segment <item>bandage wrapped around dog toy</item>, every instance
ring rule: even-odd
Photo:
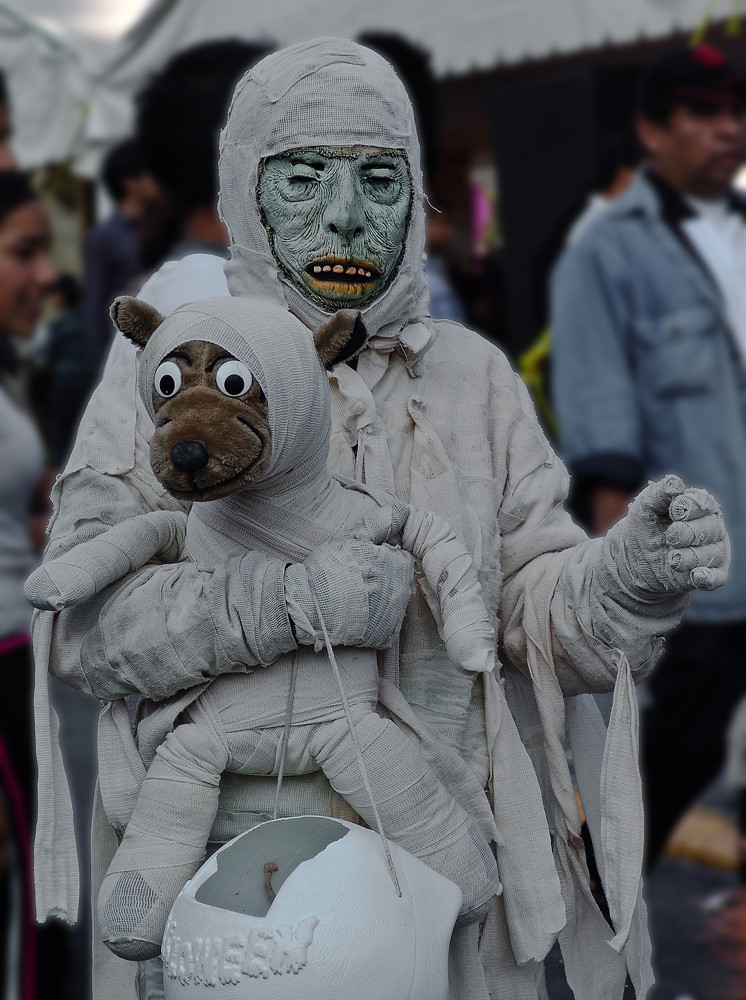
[[[344,632],[330,637],[320,607],[343,607],[354,636],[387,612],[386,594],[355,587],[352,566],[347,590],[330,594],[341,575],[325,573],[326,560],[349,558],[349,546],[372,538],[407,548],[419,559],[449,658],[470,675],[494,669],[495,639],[471,555],[440,516],[409,507],[392,496],[332,478],[327,465],[331,419],[327,368],[352,357],[367,341],[360,313],[340,311],[312,335],[295,317],[273,305],[234,298],[209,300],[179,309],[166,320],[138,300],[118,299],[111,312],[118,327],[142,348],[138,370],[139,392],[155,426],[149,453],[154,474],[175,497],[193,503],[189,515],[165,515],[142,531],[137,517],[47,563],[31,579],[26,590],[38,606],[57,609],[87,597],[149,559],[188,558],[207,566],[242,556],[250,548],[287,561],[284,602],[300,645],[296,653],[250,675],[228,674],[214,679],[189,707],[156,754],[99,895],[99,921],[106,944],[120,956],[139,960],[158,954],[168,912],[180,888],[201,864],[216,812],[220,773],[273,774],[280,759],[288,775],[322,769],[332,786],[368,824],[457,884],[463,894],[459,922],[479,920],[500,888],[494,856],[487,841],[499,839],[487,798],[467,766],[445,778],[451,791],[464,782],[468,813],[431,768],[437,738],[416,742],[391,720],[377,714],[379,679],[376,651],[348,646]],[[439,759],[452,771],[453,750],[446,747]],[[327,647],[330,665],[315,653]]]

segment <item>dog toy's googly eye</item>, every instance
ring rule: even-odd
[[[164,361],[156,370],[154,382],[155,391],[163,398],[170,398],[176,394],[180,388],[182,383],[182,377],[181,372],[177,364],[172,361]]]
[[[251,387],[254,378],[246,365],[236,360],[227,361],[218,368],[216,374],[216,380],[219,390],[224,394],[231,397],[239,397],[247,393]]]

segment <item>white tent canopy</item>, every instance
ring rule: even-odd
[[[174,50],[175,39],[179,48],[203,40],[229,36],[272,39],[282,44],[328,34],[352,37],[364,30],[397,31],[430,50],[438,74],[461,74],[520,61],[641,39],[659,37],[698,26],[706,17],[723,18],[746,8],[744,0],[638,0],[406,0],[379,0],[367,4],[330,0],[273,0],[262,4],[243,0],[156,0],[123,41],[114,67],[117,77],[126,83],[133,69],[147,67],[153,58]]]
[[[73,156],[85,140],[86,124],[86,109],[91,100],[92,84],[82,68],[80,55],[60,37],[34,23],[6,4],[0,3],[0,66],[6,78],[13,123],[13,147],[20,165],[25,168],[61,161]]]
[[[113,48],[102,68],[90,73],[84,87],[87,116],[84,141],[75,140],[80,111],[82,70],[70,65],[69,49],[45,32],[38,32],[32,49],[27,27],[23,38],[17,37],[19,19],[12,25],[7,5],[0,2],[0,64],[8,68],[13,94],[30,84],[32,58],[44,70],[33,83],[35,109],[27,95],[22,106],[31,110],[27,121],[15,100],[20,159],[26,164],[41,162],[40,157],[58,158],[66,136],[69,145],[62,154],[75,153],[83,174],[92,171],[95,151],[131,130],[132,98],[144,81],[174,53],[195,43],[220,38],[266,39],[281,44],[327,34],[354,37],[364,30],[396,31],[430,50],[435,71],[440,75],[458,75],[537,58],[661,37],[700,26],[706,16],[717,20],[746,11],[746,0],[611,0],[405,0],[379,0],[366,4],[341,0],[165,0],[152,0],[145,13]],[[50,0],[49,18],[58,17],[64,6],[61,0]]]

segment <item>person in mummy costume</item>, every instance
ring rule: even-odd
[[[493,685],[450,664],[423,590],[413,592],[388,667],[416,718],[457,750],[490,801],[499,834],[496,853],[503,893],[494,897],[485,921],[455,928],[450,947],[449,982],[453,998],[527,1000],[544,996],[542,961],[558,938],[569,983],[578,999],[621,997],[628,974],[641,1000],[652,982],[645,908],[641,895],[642,823],[634,684],[651,672],[693,589],[719,587],[726,574],[730,547],[714,498],[671,477],[646,487],[606,537],[589,540],[563,509],[569,478],[540,429],[526,392],[501,352],[473,332],[430,316],[423,268],[424,214],[418,142],[410,101],[390,66],[373,52],[343,39],[321,39],[274,52],[248,72],[236,89],[220,144],[220,211],[231,241],[229,262],[199,254],[165,265],[139,294],[166,315],[186,302],[217,295],[260,296],[293,313],[312,333],[340,307],[360,309],[370,338],[355,363],[339,365],[330,375],[332,418],[330,465],[338,474],[445,517],[472,555],[498,642],[504,698],[538,780],[527,783],[511,765],[515,748]],[[36,614],[37,716],[50,715],[43,695],[45,670],[105,701],[99,739],[100,795],[94,822],[94,870],[102,876],[131,814],[145,770],[196,687],[210,677],[262,668],[301,643],[313,643],[319,622],[294,630],[291,609],[308,602],[292,564],[250,552],[209,569],[185,561],[149,564],[73,608]],[[185,509],[155,481],[147,457],[153,423],[137,394],[135,352],[118,343],[83,420],[70,461],[55,487],[48,559],[58,557],[127,518],[159,509]],[[305,562],[327,596],[322,612],[335,644],[381,646],[396,632],[406,585],[405,553],[335,541],[319,547]],[[38,916],[76,914],[75,857],[64,802],[56,802],[54,716],[37,731],[43,802],[35,850]],[[271,814],[275,780],[225,774],[209,841],[220,844]],[[283,814],[347,815],[322,774],[288,776],[283,791]],[[158,973],[98,956],[96,997],[158,996]],[[591,894],[578,809],[563,744],[566,733],[611,916],[610,927]],[[608,733],[590,693],[615,692]]]

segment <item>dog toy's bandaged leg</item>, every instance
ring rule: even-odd
[[[440,783],[414,741],[401,732],[393,722],[359,706],[353,706],[351,712],[371,791],[387,836],[461,888],[464,896],[458,922],[467,923],[480,919],[487,911],[490,901],[500,890],[495,859],[486,840],[473,820]],[[364,785],[353,739],[346,719],[319,724],[312,741],[311,753],[323,769],[333,788],[347,800],[372,829],[376,829],[376,818]]]
[[[153,511],[124,521],[91,540],[77,545],[64,555],[46,562],[31,575],[25,585],[26,597],[33,606],[41,610],[58,611],[90,598],[113,583],[157,558],[166,563],[179,561],[183,553],[187,515],[179,512]]]
[[[178,893],[204,862],[206,846],[218,806],[220,776],[228,763],[228,754],[222,741],[201,716],[199,721],[178,726],[160,747],[144,781],[122,842],[113,859],[100,889],[98,903],[99,926],[105,943],[114,952],[124,959],[143,960],[158,956],[168,915]]]
[[[486,913],[492,898],[501,891],[494,855],[475,821],[453,798],[434,774],[418,747],[392,722],[361,706],[350,707],[346,698],[335,656],[314,589],[313,597],[323,632],[331,667],[336,675],[346,719],[319,724],[310,753],[323,770],[332,786],[370,826],[375,825],[380,833],[397,892],[401,894],[386,840],[387,836],[462,889],[463,898],[458,920],[465,924],[481,919]]]
[[[402,532],[402,546],[420,559],[426,581],[438,597],[441,621],[439,625],[449,659],[464,670],[488,673],[495,665],[495,641],[494,630],[490,624],[472,557],[445,520],[436,514],[412,507]]]

